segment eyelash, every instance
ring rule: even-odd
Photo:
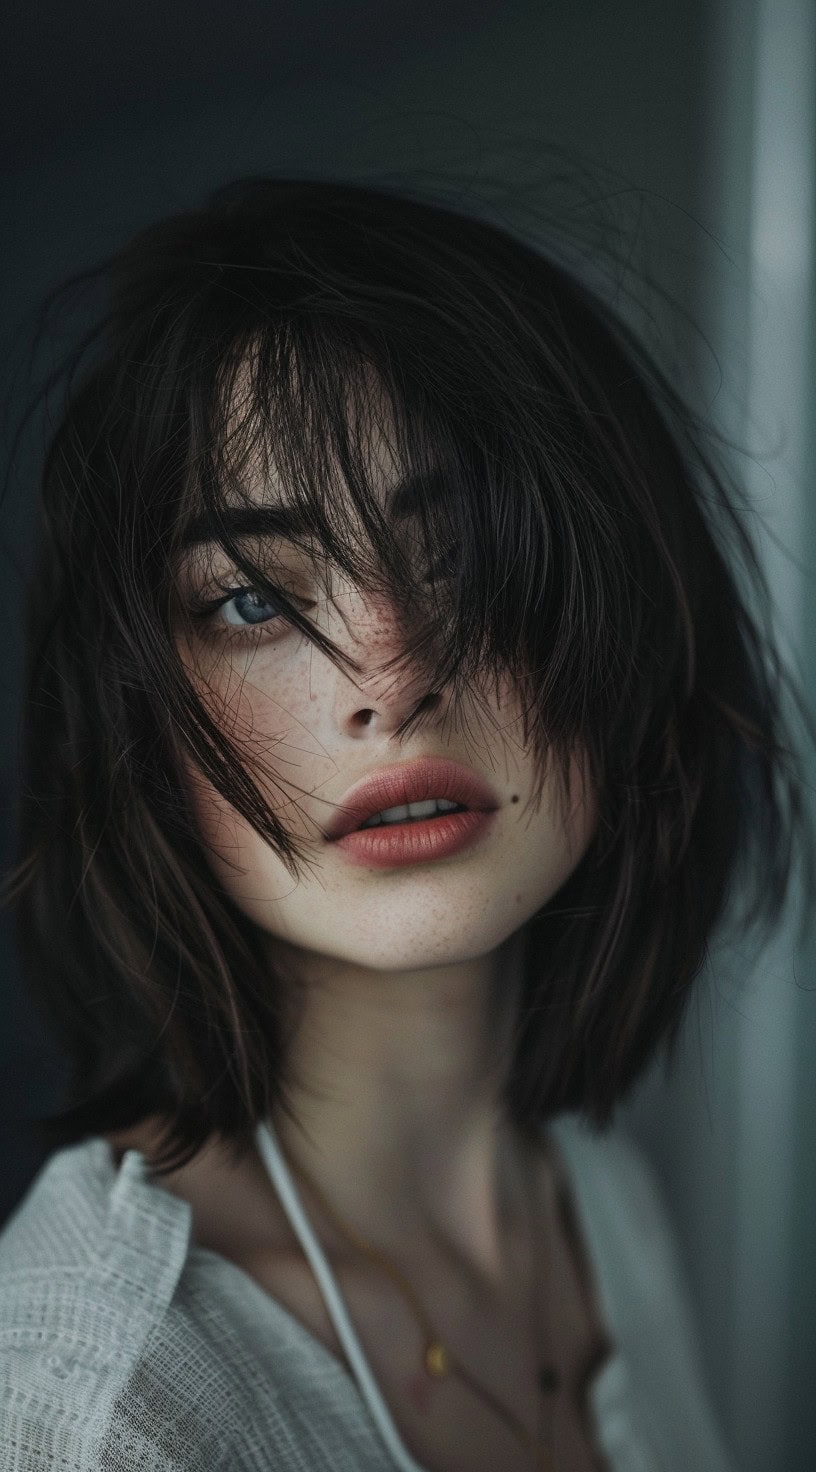
[[[221,597],[210,601],[193,604],[190,609],[191,615],[195,621],[206,628],[215,626],[215,614],[228,603],[245,594],[255,594],[261,598],[260,590],[249,584],[236,587],[225,587]],[[221,623],[214,637],[223,638],[229,641],[236,638],[257,641],[269,627],[287,619],[286,613],[273,614],[262,623],[230,626]],[[308,600],[291,597],[292,602],[305,608],[314,606]],[[272,606],[274,600],[263,600]]]
[[[214,600],[194,603],[189,610],[195,622],[207,628],[214,626],[216,612],[230,602],[247,593],[257,593],[260,597],[260,591],[251,585],[245,585],[228,587],[220,583],[215,585],[223,589],[222,596]],[[286,620],[286,613],[274,614],[263,623],[254,625],[235,626],[231,629],[225,625],[221,625],[215,637],[231,640],[237,638],[250,640],[256,642],[261,638],[264,630],[281,620]],[[436,575],[445,576],[450,569],[450,562],[455,553],[455,548],[449,548],[436,563]],[[303,609],[315,606],[307,600],[293,597],[291,602],[301,605]]]

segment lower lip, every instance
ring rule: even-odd
[[[497,810],[483,811],[468,810],[426,820],[377,826],[355,831],[334,842],[333,846],[340,850],[347,861],[356,865],[372,868],[389,868],[422,863],[447,857],[470,847],[487,833]]]

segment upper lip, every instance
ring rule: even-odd
[[[324,830],[326,839],[334,841],[357,829],[368,819],[384,809],[434,798],[442,798],[459,803],[472,810],[491,811],[499,807],[499,802],[488,783],[469,767],[448,759],[435,757],[417,759],[411,762],[379,769],[349,788],[338,804],[338,811]]]

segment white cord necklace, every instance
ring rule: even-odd
[[[362,1394],[396,1464],[405,1472],[428,1472],[410,1454],[401,1439],[351,1322],[333,1272],[308,1219],[270,1121],[262,1121],[256,1126],[255,1138],[262,1159],[279,1195],[285,1211],[316,1277],[338,1338],[347,1356]]]

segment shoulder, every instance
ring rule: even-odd
[[[143,1156],[133,1149],[126,1153],[118,1172],[106,1140],[95,1138],[56,1153],[47,1161],[0,1236],[0,1462],[23,1472],[55,1464],[90,1472],[105,1452],[105,1467],[125,1466],[113,1454],[116,1441],[126,1437],[129,1453],[146,1472],[209,1466],[203,1452],[218,1444],[205,1409],[191,1418],[185,1457],[181,1462],[160,1445],[162,1418],[141,1423],[132,1414],[145,1399],[156,1347],[171,1341],[177,1366],[189,1363],[189,1351],[195,1347],[195,1323],[178,1292],[190,1245],[190,1206],[156,1187],[146,1177]],[[175,1413],[168,1395],[164,1397],[164,1422]],[[202,1458],[196,1457],[196,1439],[202,1443]]]

